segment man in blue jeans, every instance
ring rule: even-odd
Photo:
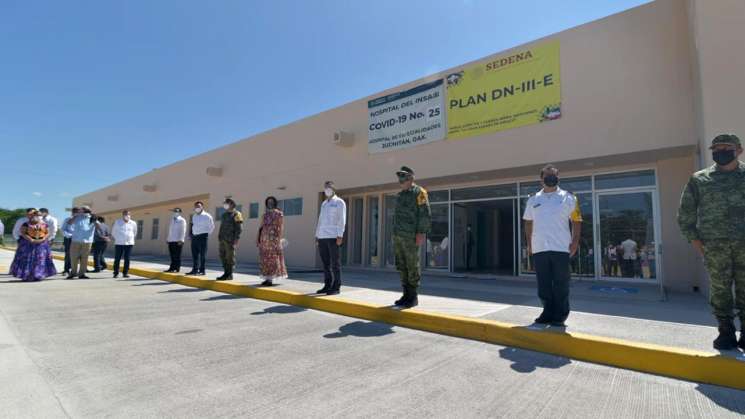
[[[558,327],[564,327],[570,311],[569,302],[570,258],[576,254],[579,243],[582,219],[577,198],[572,193],[559,189],[559,170],[554,165],[547,165],[541,170],[540,175],[543,189],[528,198],[523,218],[525,222],[526,240],[528,244],[528,251],[533,257],[538,285],[538,295],[543,305],[543,313],[534,321],[539,324],[548,324]],[[570,232],[570,222],[572,227]]]

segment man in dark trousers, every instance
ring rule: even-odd
[[[341,283],[340,252],[346,225],[346,203],[336,195],[334,182],[328,181],[324,185],[324,193],[326,197],[321,206],[316,232],[316,239],[323,265],[324,275],[324,286],[316,293],[331,295],[339,294]]]
[[[543,189],[529,198],[526,204],[524,216],[528,252],[533,255],[538,287],[538,295],[543,305],[543,313],[534,321],[539,324],[548,324],[558,327],[564,327],[570,311],[569,303],[570,257],[574,256],[578,249],[582,219],[578,201],[575,196],[559,187],[559,171],[554,165],[547,165],[540,172]],[[571,221],[571,232],[569,225]]]

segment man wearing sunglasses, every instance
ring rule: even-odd
[[[415,184],[413,170],[405,166],[396,172],[401,189],[397,197],[393,226],[393,241],[395,252],[395,263],[401,277],[403,292],[402,298],[396,301],[394,305],[406,308],[410,308],[418,305],[418,289],[421,277],[420,258],[419,248],[425,242],[426,236],[431,230],[431,210],[428,195],[425,189]]]

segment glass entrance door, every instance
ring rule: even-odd
[[[453,239],[452,243],[453,261],[453,270],[457,272],[484,273],[503,275],[515,275],[515,236],[516,232],[515,219],[515,199],[510,199],[469,202],[459,202],[453,204]]]
[[[653,282],[657,282],[657,214],[654,197],[654,192],[649,190],[613,193],[599,193],[597,203],[599,246],[599,260],[602,277],[606,279],[620,279],[627,280],[632,279]]]

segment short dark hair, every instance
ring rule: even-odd
[[[39,212],[48,213],[49,213],[49,210],[46,208],[41,208],[40,207]]]
[[[104,217],[100,216],[99,217],[98,215],[97,220],[100,222],[104,223],[105,221]]]
[[[71,212],[74,212],[79,211],[80,208],[78,207],[72,207],[71,210]]]
[[[35,208],[27,208],[26,210],[26,214],[27,213],[35,211],[39,211]]]
[[[123,210],[122,211],[123,216],[125,214],[127,214],[131,212],[127,209]]]
[[[556,171],[558,175],[559,170],[555,165],[551,164],[547,164],[541,169],[540,173],[540,177],[543,178],[546,171]]]
[[[269,207],[267,205],[270,200],[273,200],[276,208],[278,206],[278,202],[277,198],[273,196],[270,196],[265,199],[265,206]]]
[[[201,201],[196,201],[194,204],[194,206],[198,205],[202,205],[200,206],[204,207],[204,203]]]
[[[231,198],[226,198],[224,201],[224,203],[227,203],[232,206],[235,207],[236,205],[235,201]]]

